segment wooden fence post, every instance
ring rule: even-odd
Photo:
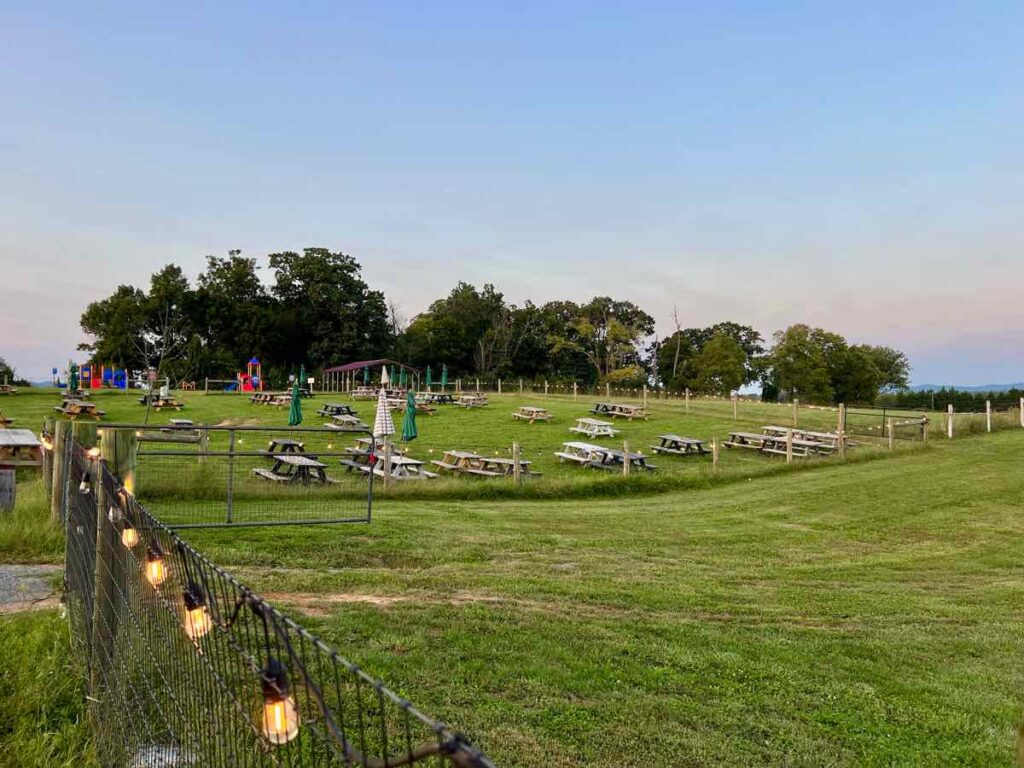
[[[952,439],[954,435],[954,407],[951,402],[947,407],[947,435],[948,439]]]
[[[629,440],[623,440],[623,474],[625,477],[629,477],[630,471],[629,444]]]
[[[606,382],[606,397],[610,399],[610,382]]]
[[[643,404],[645,408],[648,406],[648,388],[646,382],[643,386]]]
[[[1019,416],[1020,426],[1024,429],[1024,397],[1021,397],[1019,404]]]
[[[719,459],[720,455],[719,450],[719,444],[717,438],[713,438],[711,447],[712,449],[712,453],[713,471],[717,473],[719,466]]]
[[[44,417],[43,431],[49,436],[49,443],[50,447],[48,450],[44,449],[44,460],[42,466],[42,472],[45,492],[47,499],[52,498],[53,480],[53,460],[55,455],[55,447],[54,443],[56,418],[51,416]]]
[[[544,396],[547,397],[548,395],[549,388],[549,384],[547,380],[545,380],[544,383]]]
[[[798,427],[798,421],[799,399],[794,398],[792,402],[793,416],[792,414],[793,426],[794,428]]]
[[[685,390],[685,411],[688,415],[690,408],[689,410],[690,402],[690,391],[688,387]]]
[[[845,458],[845,405],[841,403],[838,407],[837,441],[837,447],[840,458]]]
[[[502,382],[501,378],[498,378],[497,383],[497,393],[500,395],[502,392]]]
[[[476,392],[479,393],[480,389],[480,382],[479,378],[476,378],[475,383],[476,388]]]
[[[392,463],[392,447],[390,439],[385,435],[384,442],[383,477],[384,485],[385,489],[390,486]]]
[[[519,380],[519,393],[522,394],[523,392],[523,381],[521,377]]]
[[[986,400],[986,431],[991,433],[992,429],[992,406],[990,400]]]
[[[736,420],[738,419],[738,397],[735,393],[731,396],[732,401],[733,419]]]
[[[577,388],[578,386],[576,380],[573,383],[573,400],[576,401],[577,399],[578,390]],[[1022,417],[1022,426],[1024,426],[1024,417]]]
[[[793,462],[793,447],[794,433],[793,429],[788,429],[786,437],[786,463],[789,464]]]
[[[887,420],[888,448],[890,452],[894,451],[895,445],[894,423],[892,417]]]
[[[71,422],[57,420],[54,425],[52,475],[51,516],[53,520],[61,520],[65,494],[66,474],[65,457],[69,451],[68,444],[71,439]]]
[[[513,442],[512,449],[513,471],[514,484],[518,486],[521,482],[521,450],[518,442]]]

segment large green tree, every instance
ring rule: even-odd
[[[693,365],[697,391],[719,395],[727,395],[741,387],[746,376],[747,355],[740,343],[730,335],[720,334],[710,339],[693,358]]]
[[[742,384],[748,384],[760,379],[764,349],[763,339],[758,331],[751,327],[732,322],[722,322],[711,326],[681,329],[658,342],[651,351],[655,359],[658,380],[667,388],[673,390],[693,389],[701,392],[702,388],[695,365],[695,360],[705,346],[714,338],[724,336],[733,339],[743,351],[744,355]]]

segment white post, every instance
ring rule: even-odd
[[[887,421],[888,444],[888,448],[891,453],[894,449],[895,445],[895,440],[893,420],[891,417]]]
[[[519,393],[522,394],[523,392],[523,382],[521,378],[519,380]]]
[[[717,473],[719,466],[719,444],[717,438],[713,438],[711,447],[712,449],[712,453],[713,471]]]
[[[986,400],[986,428],[987,432],[992,432],[992,408],[990,400]]]
[[[688,387],[685,390],[685,412],[689,414],[690,396],[690,391]]]
[[[646,382],[643,386],[643,404],[645,408],[648,406],[648,390]]]
[[[573,383],[573,400],[576,401],[577,399],[577,385],[578,387],[576,380]],[[1024,426],[1024,416],[1022,416],[1022,426]],[[1024,399],[1022,399],[1022,403],[1024,403]]]
[[[610,383],[606,381],[606,397],[610,399]]]
[[[947,408],[947,438],[952,439],[954,435],[954,408],[953,404],[949,404]]]
[[[838,453],[841,459],[845,457],[845,405],[841,403],[838,409],[837,442]]]
[[[629,444],[628,439],[623,442],[623,474],[625,477],[629,477],[630,471]]]
[[[1024,397],[1021,396],[1019,404],[1019,414],[1020,426],[1024,429]]]
[[[799,400],[795,397],[792,404],[793,408],[793,426],[794,428],[798,427],[798,418]]]
[[[735,421],[738,417],[738,397],[734,392],[732,395],[732,400],[733,418]]]
[[[794,434],[792,429],[788,429],[786,439],[786,463],[789,464],[793,462],[793,444]]]
[[[521,482],[521,452],[519,442],[514,442],[512,446],[513,472],[514,484],[518,486]]]
[[[475,382],[476,388],[476,392],[479,393],[480,389],[480,383],[479,378],[476,378]]]
[[[545,380],[544,385],[544,396],[547,397],[548,393],[549,385],[547,380]]]
[[[501,378],[498,378],[497,383],[497,393],[500,395],[502,392],[502,382]]]

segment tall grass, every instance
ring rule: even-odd
[[[39,473],[25,471],[18,474],[17,494],[14,509],[8,513],[0,513],[0,563],[53,563],[62,561],[64,544],[63,533],[59,522],[51,520],[49,502]]]

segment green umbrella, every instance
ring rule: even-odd
[[[71,392],[77,391],[79,387],[79,375],[78,377],[79,367],[74,362],[69,367],[69,371],[68,390]]]
[[[448,371],[447,366],[448,365],[444,364],[442,370],[441,385],[442,389],[446,387],[448,383]]]
[[[418,435],[415,419],[416,408],[415,395],[410,391],[407,395],[406,406],[402,428],[402,441],[409,442],[415,439]]]
[[[407,387],[407,377],[406,370],[403,366],[400,370],[399,381],[399,388],[404,389]]]
[[[370,378],[369,366],[364,366],[363,373],[363,381],[364,385],[369,384]]]
[[[299,392],[299,382],[297,378],[293,382],[292,386],[290,407],[288,421],[288,426],[299,426],[302,422],[302,417],[301,404]]]
[[[432,385],[432,380],[431,367],[428,365],[426,369],[426,387],[429,389]]]

